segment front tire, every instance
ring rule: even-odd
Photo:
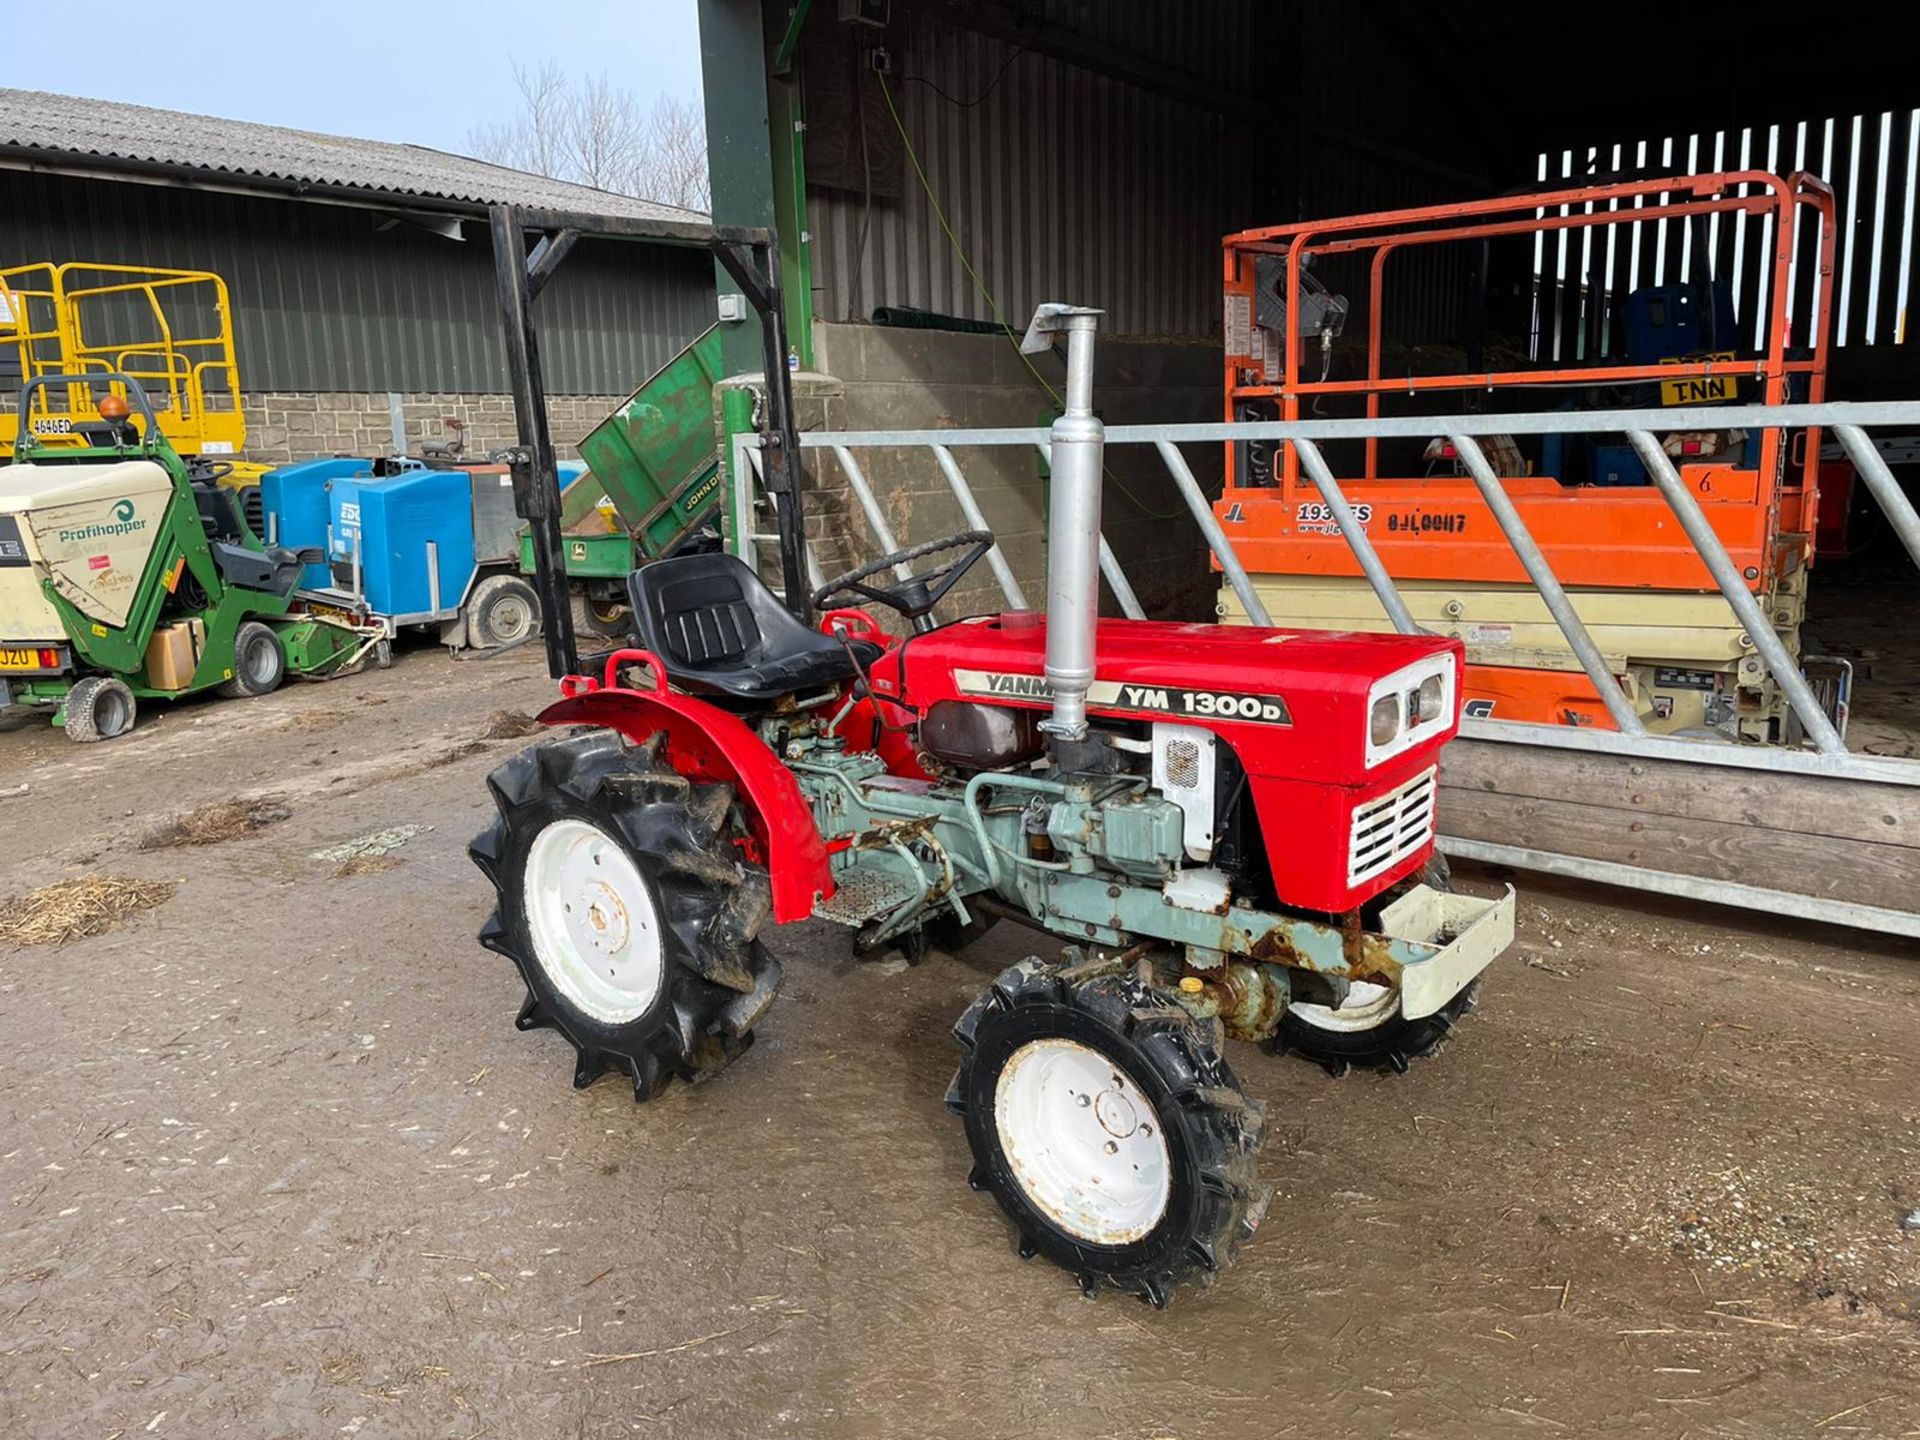
[[[1305,1004],[1289,1006],[1273,1043],[1277,1053],[1298,1055],[1322,1066],[1337,1079],[1353,1067],[1404,1073],[1412,1060],[1436,1054],[1454,1031],[1460,1019],[1477,1007],[1478,981],[1472,982],[1436,1013],[1411,1021],[1400,1015],[1399,992],[1357,982],[1350,991],[1347,1001],[1338,1007]]]
[[[632,748],[616,735],[602,731],[529,747],[489,776],[499,816],[470,846],[470,855],[498,890],[498,906],[479,936],[482,944],[514,961],[528,990],[517,1026],[556,1028],[576,1050],[575,1085],[582,1089],[611,1068],[628,1077],[638,1101],[650,1100],[671,1078],[701,1079],[725,1067],[751,1044],[751,1028],[777,992],[781,969],[756,938],[772,909],[766,873],[741,863],[731,844],[732,788],[725,785],[694,785],[660,761],[658,740]]]
[[[129,686],[117,677],[91,676],[76,682],[69,690],[64,703],[64,729],[68,738],[77,743],[91,743],[115,738],[128,732],[134,727],[137,714],[137,702]]]
[[[1305,1003],[1289,1005],[1272,1043],[1276,1053],[1296,1055],[1317,1064],[1339,1079],[1352,1067],[1405,1073],[1413,1059],[1433,1055],[1446,1043],[1460,1019],[1477,1007],[1477,979],[1434,1014],[1410,1021],[1401,1016],[1399,991],[1365,982],[1354,982],[1338,1006]],[[1378,925],[1378,910],[1418,882],[1442,892],[1451,892],[1451,871],[1445,856],[1436,851],[1419,873],[1394,888],[1364,917],[1369,925]]]
[[[990,1190],[1016,1229],[1021,1256],[1044,1255],[1073,1274],[1090,1297],[1104,1287],[1127,1291],[1163,1309],[1180,1283],[1209,1284],[1256,1228],[1270,1193],[1256,1179],[1256,1156],[1264,1134],[1263,1109],[1245,1095],[1218,1052],[1219,1032],[1130,975],[1108,975],[1076,983],[1034,958],[1007,969],[957,1023],[954,1034],[966,1053],[947,1096],[948,1109],[963,1117],[974,1162],[970,1185]]]

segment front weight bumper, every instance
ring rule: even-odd
[[[1401,1015],[1410,1021],[1437,1013],[1512,943],[1515,933],[1516,897],[1510,885],[1503,896],[1492,900],[1438,891],[1421,884],[1383,909],[1378,933],[1388,939],[1400,961]]]

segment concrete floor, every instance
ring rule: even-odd
[[[613,1079],[575,1094],[565,1042],[511,1026],[522,991],[508,964],[473,943],[491,894],[462,851],[490,810],[483,775],[522,743],[479,740],[489,709],[536,709],[550,690],[532,654],[461,665],[426,650],[386,673],[161,711],[123,742],[76,748],[28,717],[0,719],[0,803],[0,899],[81,872],[178,879],[174,898],[112,933],[59,948],[0,949],[0,1434],[10,1437],[1033,1436],[1920,1436],[1920,1236],[1900,1224],[1920,1198],[1920,948],[1522,878],[1522,934],[1457,1043],[1407,1076],[1345,1079],[1246,1050],[1232,1059],[1271,1117],[1265,1168],[1277,1195],[1262,1233],[1215,1288],[1158,1313],[1117,1295],[1089,1304],[1061,1272],[1018,1260],[991,1200],[967,1191],[965,1141],[940,1104],[955,1058],[947,1027],[992,973],[1037,945],[1005,925],[968,953],[902,969],[852,961],[842,933],[811,925],[773,936],[789,980],[749,1055],[717,1082],[639,1108]],[[138,837],[169,810],[265,792],[284,798],[292,816],[251,838],[195,849],[138,850]],[[314,851],[401,823],[425,825],[386,871],[338,879]]]

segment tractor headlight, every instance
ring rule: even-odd
[[[1367,739],[1364,761],[1369,768],[1434,740],[1455,721],[1458,702],[1458,663],[1453,653],[1442,653],[1411,663],[1375,681],[1367,691]]]
[[[1440,718],[1443,710],[1445,687],[1441,676],[1437,674],[1426,678],[1419,687],[1417,694],[1417,714],[1419,722],[1424,723]]]
[[[1401,724],[1399,698],[1397,694],[1389,693],[1375,698],[1370,713],[1369,737],[1373,746],[1384,747],[1390,744],[1399,733]]]

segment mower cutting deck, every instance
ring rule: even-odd
[[[781,974],[760,940],[767,924],[822,918],[852,927],[857,950],[962,943],[1008,917],[1067,942],[1059,964],[1031,958],[1004,972],[955,1025],[963,1057],[946,1102],[965,1121],[976,1187],[991,1190],[1016,1227],[1022,1255],[1047,1254],[1092,1292],[1118,1287],[1162,1306],[1180,1282],[1208,1282],[1258,1226],[1269,1194],[1255,1173],[1265,1118],[1221,1055],[1226,1038],[1269,1042],[1341,1071],[1352,1063],[1398,1068],[1436,1047],[1471,1004],[1476,977],[1513,938],[1513,902],[1444,894],[1432,842],[1437,758],[1459,723],[1462,647],[1452,640],[1095,620],[1102,430],[1089,405],[1095,312],[1049,305],[1036,316],[1027,344],[1068,334],[1068,410],[1054,425],[1048,610],[932,624],[934,606],[986,552],[992,537],[972,531],[886,555],[815,590],[820,629],[804,624],[737,558],[700,555],[648,565],[629,580],[638,642],[567,678],[544,723],[588,729],[529,748],[490,777],[499,817],[471,849],[499,896],[481,942],[513,960],[528,988],[520,1027],[555,1027],[577,1050],[576,1086],[613,1069],[646,1101],[670,1078],[703,1079],[742,1054]],[[901,642],[849,603],[859,598],[894,609],[914,632]]]

